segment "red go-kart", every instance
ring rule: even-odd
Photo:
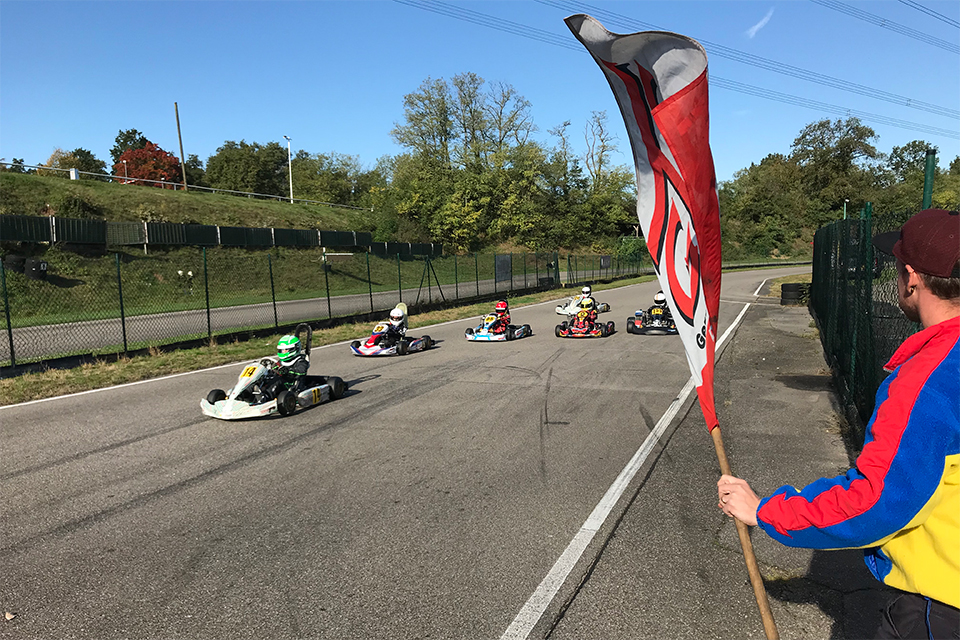
[[[585,309],[578,311],[570,322],[564,321],[555,327],[555,333],[556,337],[573,338],[606,337],[615,332],[615,325],[613,321],[603,323],[595,321],[591,316],[591,312]]]

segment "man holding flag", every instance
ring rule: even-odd
[[[787,546],[818,549],[865,548],[865,562],[875,577],[900,592],[887,607],[876,638],[960,638],[960,387],[960,212],[930,209],[916,214],[899,230],[874,237],[875,247],[896,257],[899,306],[909,320],[920,323],[924,329],[905,340],[884,368],[892,372],[878,388],[875,410],[867,426],[864,446],[852,470],[840,477],[820,479],[799,490],[787,485],[761,500],[744,480],[724,474],[718,483],[720,509],[748,525],[759,526],[770,536]]]

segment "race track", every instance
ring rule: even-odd
[[[231,423],[203,418],[198,403],[211,387],[229,388],[240,369],[235,365],[71,397],[0,409],[0,567],[0,607],[17,613],[15,638],[500,638],[690,377],[679,338],[628,335],[625,320],[636,308],[649,306],[658,285],[647,283],[597,293],[597,300],[610,303],[617,333],[605,339],[563,340],[553,336],[555,302],[512,310],[513,322],[532,325],[535,336],[506,343],[469,343],[462,338],[468,319],[410,332],[413,337],[427,333],[439,344],[432,350],[403,357],[364,359],[351,356],[346,343],[313,350],[311,373],[340,376],[351,385],[348,397],[286,417]],[[724,274],[720,324],[722,335],[764,279],[808,271],[807,267]],[[641,468],[634,483],[642,491]]]

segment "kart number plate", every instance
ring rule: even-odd
[[[654,315],[661,315],[663,314],[663,310],[659,308],[655,308],[651,310],[651,314]]]
[[[377,324],[374,328],[373,333],[382,333],[386,331],[387,327],[385,324]]]
[[[485,318],[485,323],[491,323],[497,320],[495,315],[487,315]]]
[[[248,366],[242,372],[240,377],[243,378],[252,377],[254,374],[257,368],[256,366]]]

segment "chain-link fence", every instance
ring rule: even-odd
[[[10,261],[0,263],[3,306],[3,335],[0,341],[0,366],[11,366],[73,355],[118,353],[194,339],[389,310],[400,300],[415,310],[420,305],[493,296],[653,272],[638,259],[627,260],[609,256],[561,256],[555,253],[474,254],[462,256],[423,257],[403,256],[381,257],[365,252],[326,252],[320,249],[274,248],[266,252],[224,247],[185,247],[161,251],[109,251],[88,247],[65,248],[55,245],[43,253],[44,271],[10,267]]]
[[[903,341],[919,329],[919,325],[907,320],[899,309],[894,258],[875,250],[871,241],[874,235],[899,228],[912,213],[890,214],[875,218],[841,220],[819,229],[814,239],[814,256],[810,306],[817,321],[826,358],[835,371],[843,401],[856,409],[862,426],[873,412],[875,394],[886,373],[882,368]]]

